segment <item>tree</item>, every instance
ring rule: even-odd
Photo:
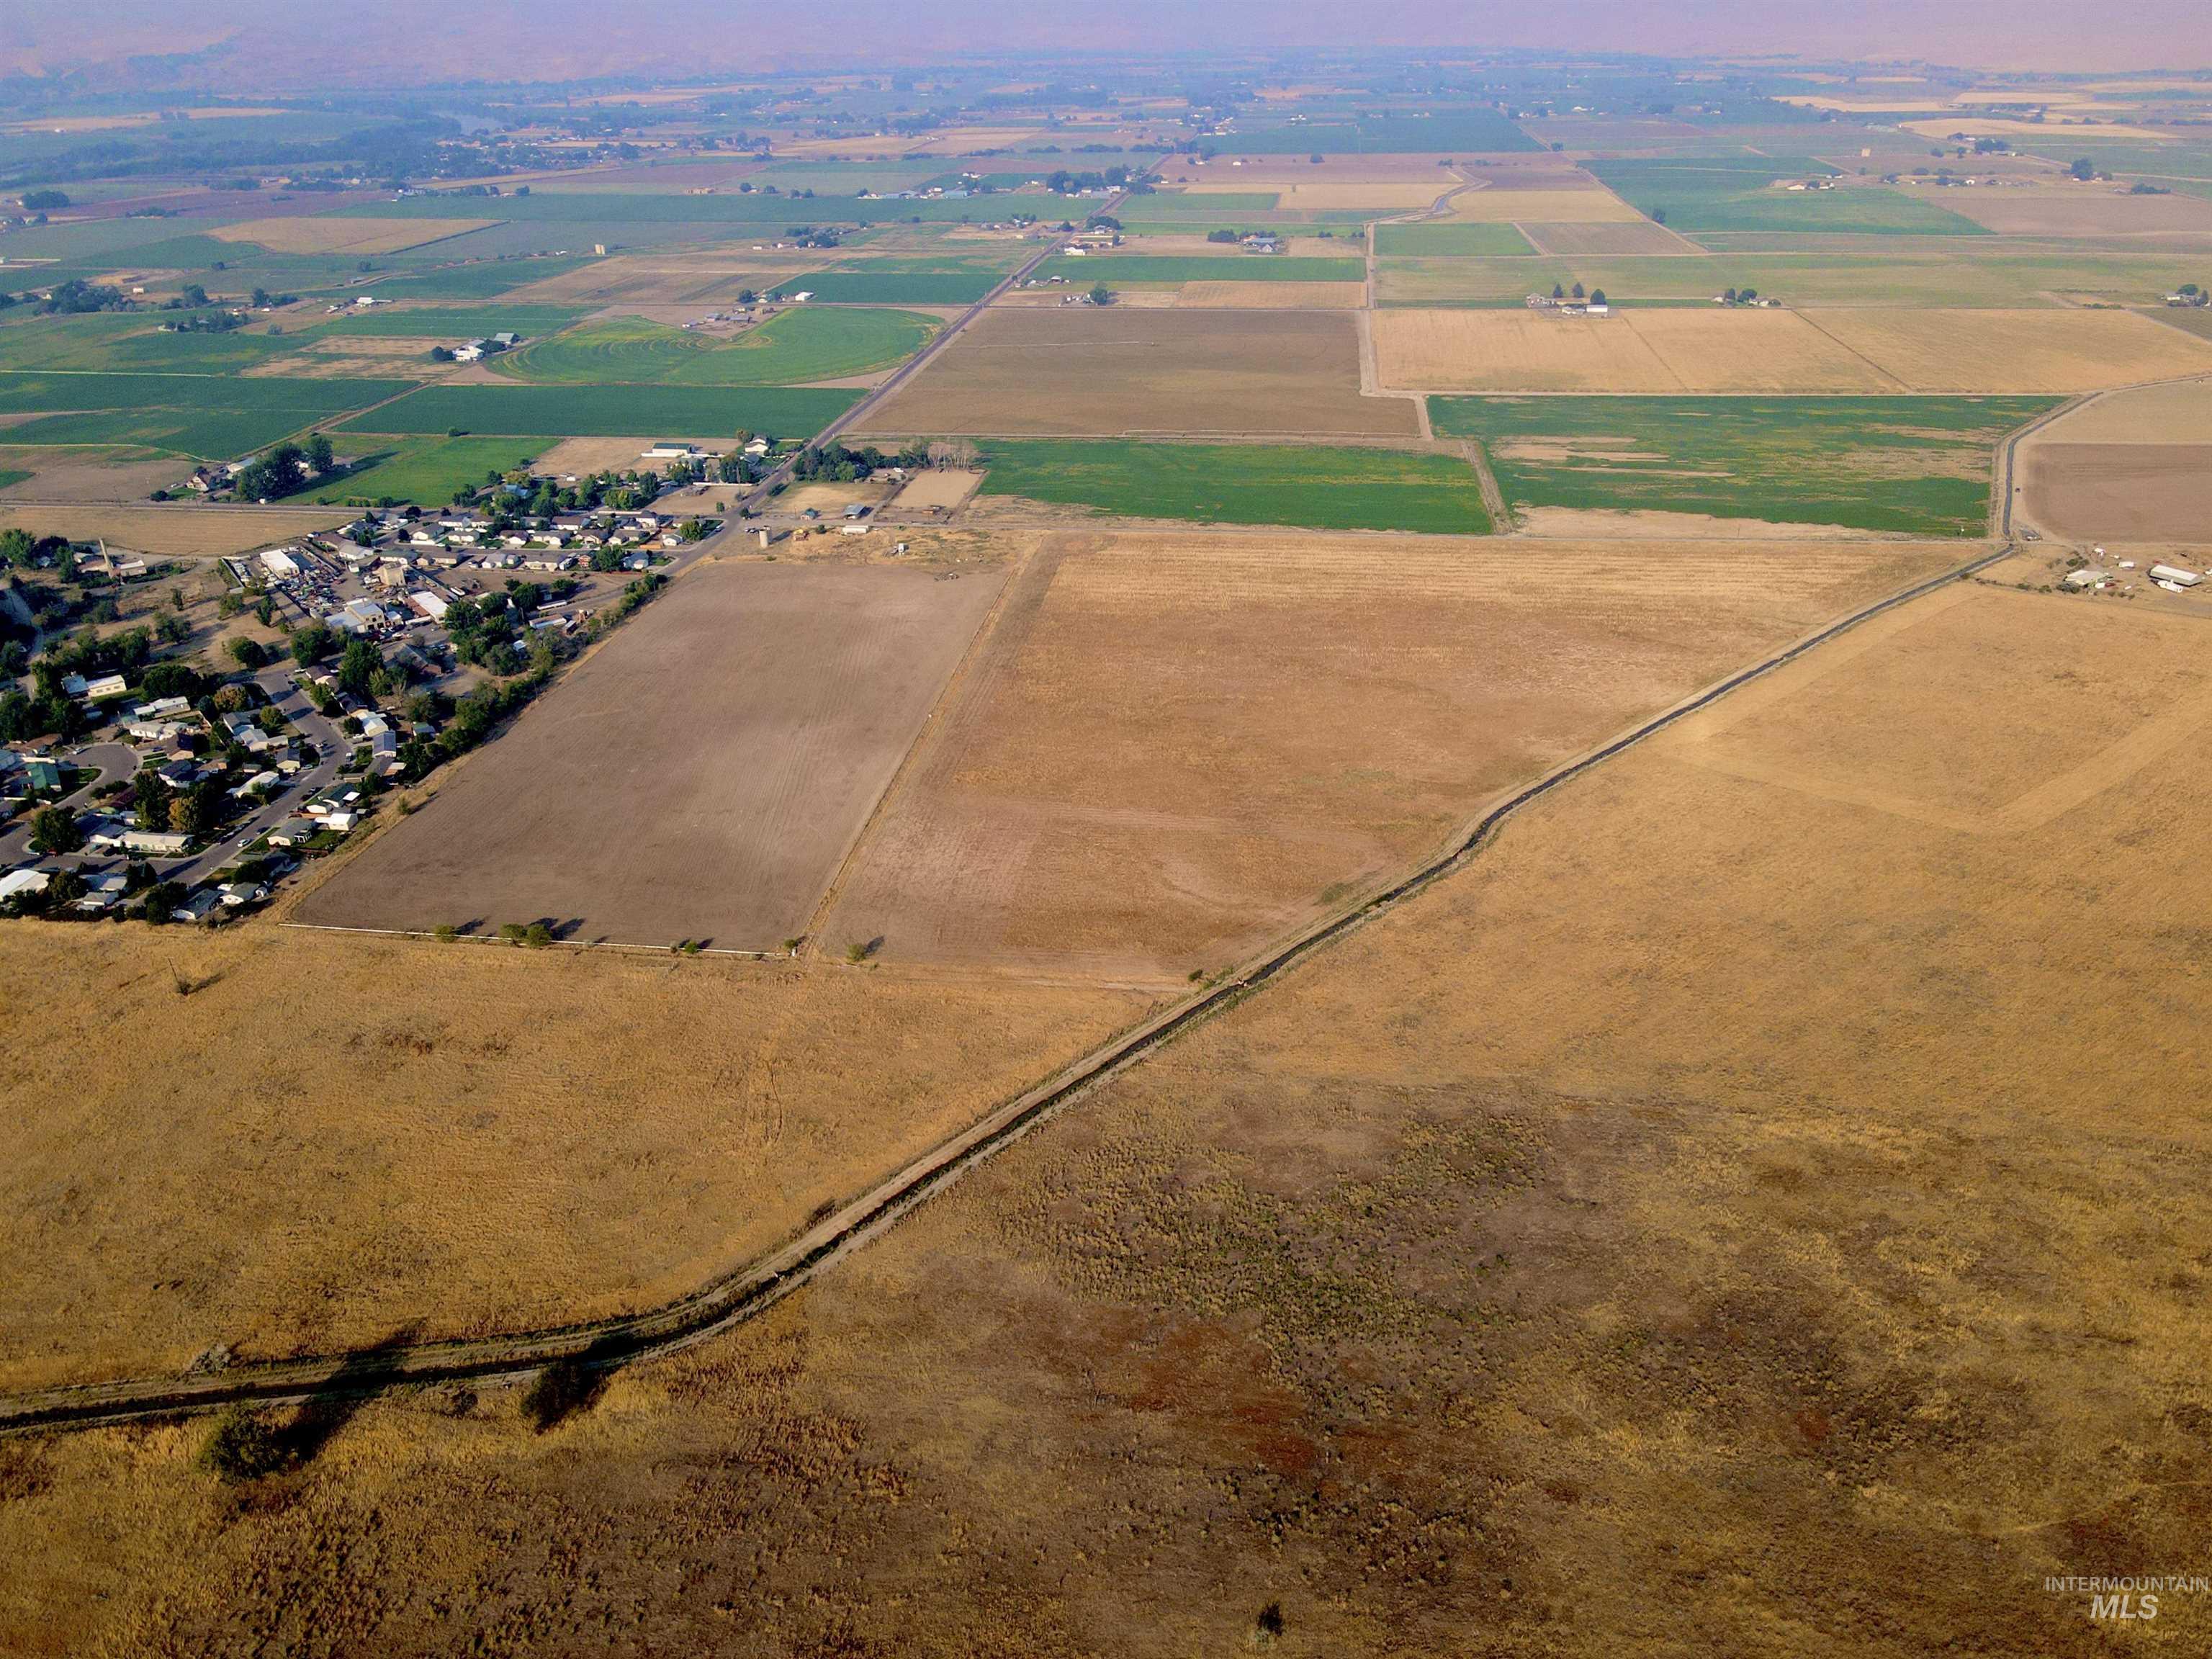
[[[83,843],[75,812],[70,808],[60,805],[40,808],[33,817],[30,845],[35,853],[57,854],[76,852]]]
[[[372,696],[374,678],[385,667],[380,654],[372,643],[356,635],[346,642],[337,676],[340,689],[361,699]]]
[[[1650,216],[1655,223],[1664,225],[1667,222],[1667,211],[1662,206],[1653,210]]]
[[[1585,289],[1583,283],[1578,280],[1573,283],[1571,290],[1571,295],[1574,299],[1580,300],[1585,298]]]
[[[237,477],[237,493],[243,498],[258,501],[276,500],[296,491],[307,483],[306,453],[297,445],[288,441],[280,443],[244,469]]]
[[[1112,295],[1107,285],[1101,282],[1094,284],[1089,296],[1092,305],[1102,307],[1110,305],[1112,299]]]
[[[258,641],[242,635],[232,638],[228,646],[228,653],[240,667],[249,672],[259,670],[267,661],[267,651]]]
[[[311,666],[328,656],[336,645],[335,635],[327,625],[319,623],[309,623],[295,630],[289,637],[289,650],[295,662],[302,667]]]
[[[2069,169],[2069,175],[2075,180],[2086,182],[2094,179],[2096,174],[2095,164],[2092,159],[2085,157],[2074,160]]]
[[[169,818],[170,789],[156,771],[148,769],[137,773],[132,783],[137,823],[142,830],[156,830],[167,828]]]
[[[26,191],[21,198],[21,204],[27,212],[51,211],[66,208],[70,205],[71,198],[59,189],[42,188]]]
[[[310,434],[304,447],[304,459],[318,478],[328,477],[336,469],[336,459],[331,442],[326,435],[318,433]]]
[[[1551,294],[1551,298],[1556,301],[1565,298],[1565,293],[1561,285],[1556,282]]]
[[[1604,290],[1601,289],[1593,289],[1589,297],[1590,304],[1594,306],[1606,306],[1607,302]]]

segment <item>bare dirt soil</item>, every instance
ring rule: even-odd
[[[1352,316],[1317,312],[1178,313],[1078,307],[1041,310],[995,308],[982,315],[883,405],[866,415],[858,429],[875,434],[1111,435],[1125,433],[1279,434],[1302,435],[1413,435],[1417,413],[1406,399],[1361,398],[1358,333]]]
[[[2075,238],[2178,235],[2201,236],[2212,231],[2212,200],[2188,194],[2134,196],[2105,186],[2088,188],[2053,185],[2045,187],[1954,188],[1911,192],[2006,236]]]
[[[984,475],[980,471],[932,468],[913,475],[893,499],[893,507],[901,513],[954,508],[969,501],[980,485]]]
[[[729,559],[690,572],[520,717],[511,731],[465,762],[426,807],[386,834],[301,905],[297,919],[319,925],[420,930],[472,922],[485,929],[543,920],[576,940],[666,945],[687,939],[727,948],[769,949],[804,931],[812,908],[998,592],[1004,568],[930,568]]]
[[[143,500],[154,489],[175,485],[190,473],[192,463],[179,457],[127,449],[35,447],[0,447],[0,470],[28,471],[33,476],[0,490],[0,502],[20,499],[71,502],[133,502]]]
[[[829,945],[882,938],[885,957],[1165,981],[1219,968],[1360,887],[1413,864],[1494,793],[1720,676],[1729,666],[1870,597],[1959,560],[1956,546],[1920,543],[1510,544],[1410,537],[1131,532],[1054,536],[1018,577],[993,635],[874,829],[823,930]]]
[[[519,1653],[641,1648],[737,1654],[1103,1655],[1775,1655],[1802,1659],[2105,1656],[2114,1637],[2050,1576],[2195,1571],[2212,1477],[2204,1262],[2212,1254],[2211,903],[2193,866],[2212,799],[2212,741],[2202,725],[2030,833],[1981,834],[1694,764],[1695,729],[1643,744],[1516,817],[1477,863],[1126,1075],[754,1326],[526,1417],[512,1394],[417,1395],[289,1426],[302,1464],[238,1488],[193,1467],[208,1425],[165,1425],[0,1447],[0,1644],[30,1652],[194,1653],[310,1647],[344,1654]],[[1947,719],[1884,653],[1915,647],[1918,618],[1838,668],[1816,653],[1774,680],[1756,753],[1850,785],[1866,745],[1824,749],[1830,712],[1855,702],[1894,749],[1939,754],[1958,807],[2053,781],[2018,757],[2076,695],[2057,672],[2085,605],[1974,592],[1942,628],[1984,672]],[[2212,1597],[2180,1595],[2126,1635],[2144,1653],[2198,1653],[2212,1636]],[[2153,630],[2140,649],[2161,665],[2202,652]]]
[[[2048,534],[2094,542],[2212,543],[2212,443],[2075,443],[2044,441],[2025,446],[2021,465],[2027,519]]]

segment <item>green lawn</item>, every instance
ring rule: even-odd
[[[1042,441],[991,442],[982,493],[1095,508],[1108,514],[1212,522],[1467,534],[1487,533],[1492,528],[1475,474],[1466,463],[1450,456],[1363,448]]]
[[[1790,191],[1775,182],[1833,177],[1834,168],[1807,158],[1754,157],[1674,161],[1641,160],[1592,161],[1589,170],[1638,210],[1683,234],[1767,232],[1774,233],[1986,236],[1986,228],[1947,210],[1888,187],[1844,183],[1833,189]]]
[[[1946,536],[1984,533],[1994,446],[2005,433],[2057,404],[2056,398],[1898,397],[1738,398],[1651,397],[1438,398],[1430,399],[1437,433],[1480,440],[1510,506],[1669,511],[1782,523],[1830,524],[1862,530]]]
[[[867,373],[900,362],[926,344],[939,325],[933,318],[902,311],[801,307],[787,310],[731,341],[627,316],[592,323],[561,335],[537,341],[492,361],[496,371],[516,380],[579,385],[715,386],[785,386]]]
[[[1462,258],[1528,255],[1534,251],[1516,227],[1507,223],[1440,222],[1433,223],[1379,224],[1376,229],[1376,250],[1378,257],[1393,255]]]
[[[1109,284],[1180,283],[1196,282],[1357,282],[1364,280],[1365,269],[1364,258],[1231,253],[1221,256],[1152,256],[1121,254],[1072,258],[1057,255],[1040,268],[1040,276],[1063,276],[1081,287],[1101,281]]]
[[[722,388],[678,386],[441,385],[424,387],[346,426],[347,430],[398,434],[501,434],[549,438],[623,434],[690,439],[725,439],[742,430],[781,437],[810,436],[851,406],[863,394],[843,389]]]
[[[544,446],[524,440],[499,437],[406,439],[390,444],[349,442],[342,452],[368,465],[324,488],[307,492],[299,500],[330,503],[401,501],[435,507],[448,504],[460,485],[482,485],[489,472],[501,472],[532,463]]]

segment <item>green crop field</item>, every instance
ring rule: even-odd
[[[1929,535],[1982,535],[1986,526],[1993,447],[2006,433],[2057,404],[2056,398],[1929,397],[1705,398],[1683,397],[1556,397],[1538,398],[1433,398],[1430,405],[1437,434],[1480,440],[1510,506],[1662,511]]]
[[[401,435],[501,434],[528,437],[637,435],[691,439],[726,439],[741,431],[781,437],[804,437],[817,432],[863,395],[853,390],[772,387],[726,388],[618,385],[440,385],[422,388],[347,425],[343,429]]]
[[[1109,284],[1178,284],[1194,282],[1358,282],[1364,279],[1364,259],[1236,253],[1220,256],[1115,255],[1052,258],[1039,270],[1040,276],[1062,276],[1081,286],[1102,281]]]
[[[1378,224],[1375,232],[1377,257],[1390,255],[1457,258],[1528,255],[1534,251],[1516,227],[1506,223],[1433,223]]]
[[[592,323],[563,334],[536,342],[493,360],[497,371],[517,380],[580,385],[713,386],[785,386],[862,374],[895,364],[925,345],[939,326],[933,318],[893,310],[790,308],[731,341],[627,317]]]
[[[1827,190],[1789,191],[1774,181],[1832,177],[1833,168],[1802,158],[1758,157],[1722,160],[1592,161],[1589,170],[1639,210],[1685,234],[1747,232],[1978,236],[1989,234],[1984,228],[1940,207],[1885,186],[1847,185]]]
[[[7,441],[14,446],[133,444],[204,459],[232,459],[307,428],[331,422],[408,389],[410,382],[149,374],[0,372],[0,414],[39,414],[47,417],[7,428]]]
[[[622,240],[636,240],[623,230],[655,224],[725,225],[750,227],[1002,220],[1020,212],[1058,221],[1069,204],[1048,192],[1006,192],[967,198],[896,200],[823,193],[800,198],[763,191],[702,195],[635,191],[567,192],[495,198],[420,196],[349,205],[332,216],[386,218],[493,218],[517,225],[605,226]]]
[[[589,315],[587,309],[573,307],[489,303],[458,306],[416,306],[343,313],[316,327],[317,334],[385,338],[421,338],[460,343],[507,330],[531,340],[556,333]]]
[[[465,301],[488,299],[566,272],[591,261],[588,254],[485,259],[468,264],[421,270],[379,278],[370,290],[380,298]],[[380,266],[391,262],[379,259]]]
[[[238,372],[297,352],[296,340],[242,333],[161,333],[155,315],[110,313],[28,319],[0,328],[0,369],[120,373],[141,372],[205,374]]]
[[[1455,457],[1379,449],[1297,447],[1039,441],[991,442],[982,493],[1088,507],[1115,515],[1226,523],[1467,534],[1487,533],[1492,528],[1474,470]]]
[[[367,465],[330,485],[307,493],[300,499],[319,502],[411,502],[427,507],[448,504],[459,487],[482,485],[488,473],[501,472],[531,464],[542,447],[526,441],[499,436],[406,440],[384,446],[348,444],[343,451]]]
[[[852,263],[811,273],[786,283],[789,289],[811,290],[817,301],[834,304],[870,304],[970,305],[984,297],[1012,269],[962,262],[886,258]]]
[[[0,491],[27,481],[34,475],[30,471],[0,466]]]

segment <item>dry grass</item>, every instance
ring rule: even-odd
[[[930,469],[913,476],[895,497],[896,510],[905,514],[936,508],[949,511],[963,504],[974,495],[984,477],[982,472],[946,469]]]
[[[233,507],[222,506],[139,504],[136,505],[48,507],[0,506],[0,529],[21,528],[33,533],[64,535],[78,541],[104,540],[113,549],[164,557],[216,557],[270,545],[346,523],[353,514],[343,507]]]
[[[121,504],[142,502],[152,489],[177,484],[191,471],[191,464],[177,457],[126,448],[27,447],[9,447],[0,443],[0,470],[28,471],[33,476],[0,491],[0,501],[30,500],[52,502]],[[0,438],[5,438],[5,425],[0,425]]]
[[[831,939],[883,938],[887,957],[1167,981],[1227,964],[1355,890],[1416,862],[1495,793],[1865,599],[1956,561],[1956,548],[1933,544],[1524,544],[1425,538],[1183,532],[1054,537],[1018,579],[997,628],[872,834],[824,931]]]
[[[2212,444],[2212,380],[2198,380],[2126,389],[2092,398],[2040,428],[2028,442],[2048,441],[2081,444],[2148,445],[2163,443]]]
[[[2212,911],[2185,866],[2212,799],[2212,750],[2201,729],[2033,835],[1978,836],[1691,765],[1694,731],[1642,746],[1526,812],[1476,866],[1184,1039],[735,1338],[620,1376],[586,1413],[535,1435],[509,1399],[393,1401],[363,1410],[301,1470],[234,1493],[190,1467],[204,1425],[94,1435],[0,1450],[0,1644],[28,1652],[193,1653],[291,1645],[397,1655],[450,1651],[457,1607],[491,1655],[646,1645],[737,1653],[1160,1656],[1244,1650],[1273,1603],[1284,1653],[1865,1656],[2105,1655],[2113,1642],[2046,1574],[2198,1571],[2212,1463],[2203,1264],[2212,1249],[2212,1023],[2198,994]],[[1825,747],[1828,708],[1858,702],[1898,747],[1940,753],[1965,802],[2075,695],[2015,638],[2060,646],[2086,607],[1979,594],[1942,624],[1993,672],[1942,719],[1884,657],[1914,626],[1833,670],[1817,655],[1778,678],[1759,742],[1776,762],[1855,767]],[[2212,1603],[2181,1595],[2124,1634],[2145,1653],[2203,1651]],[[2140,647],[2163,665],[2197,653],[2154,633]]]
[[[714,255],[617,254],[514,289],[503,298],[518,303],[689,307],[700,304],[730,304],[744,290],[768,291],[792,277],[823,267],[826,256],[750,252],[749,243]],[[781,234],[781,227],[762,228],[757,239],[766,244]]]
[[[256,244],[274,252],[299,254],[391,253],[460,235],[501,222],[493,219],[374,219],[299,216],[255,219],[211,228],[207,234],[221,240]]]
[[[561,938],[667,946],[688,939],[718,947],[765,951],[805,932],[814,906],[998,592],[1005,567],[918,568],[839,562],[759,562],[749,560],[710,562],[692,571],[520,717],[513,730],[459,770],[423,810],[389,831],[299,906],[299,920],[318,925],[414,930],[546,921]]]
[[[662,1299],[774,1243],[828,1198],[846,1196],[1119,1024],[1133,1006],[1112,992],[921,980],[896,973],[345,937],[257,923],[229,932],[21,924],[0,932],[8,997],[0,1043],[17,1103],[0,1121],[0,1381],[14,1388],[178,1368],[217,1341],[262,1357],[380,1340],[400,1328],[458,1334],[610,1313]]]
[[[1116,307],[992,308],[884,404],[865,417],[861,430],[876,434],[1105,435],[1146,433],[1406,436],[1416,431],[1416,413],[1407,400],[1360,397],[1358,332],[1352,316],[1322,313],[1141,311]]]

